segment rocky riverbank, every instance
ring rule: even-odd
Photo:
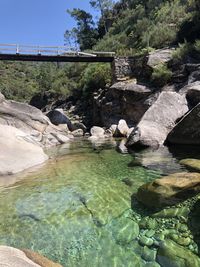
[[[14,267],[62,267],[61,265],[53,262],[44,257],[39,254],[29,250],[21,250],[14,248],[6,246],[0,246],[0,262],[1,266]]]
[[[112,129],[123,120],[132,131],[128,136],[127,147],[136,148],[149,147],[158,147],[164,144],[194,144],[198,143],[198,104],[200,99],[199,94],[200,90],[199,59],[196,55],[178,61],[173,58],[175,48],[160,49],[143,56],[131,58],[134,64],[121,66],[120,70],[121,74],[121,81],[118,76],[118,81],[113,84],[104,88],[93,88],[93,93],[89,94],[85,99],[83,95],[72,97],[62,101],[55,101],[47,94],[35,96],[30,103],[39,107],[49,114],[51,122],[55,123],[55,108],[65,113],[66,117],[59,119],[59,123],[65,121],[70,131],[75,131],[72,135],[82,136],[94,126],[99,126],[104,128],[104,130]],[[196,139],[191,140],[191,136],[196,136]]]
[[[6,100],[2,94],[0,94],[0,165],[0,175],[10,175],[42,163],[46,161],[48,157],[42,149],[67,142],[70,140],[67,128],[53,125],[45,115],[38,109],[27,104]]]

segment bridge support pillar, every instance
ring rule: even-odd
[[[119,57],[115,57],[112,63],[112,79],[113,83],[115,82],[122,81],[134,78],[136,78],[139,76],[141,76],[141,73],[144,73],[144,66],[146,69],[146,64],[148,59],[146,55],[141,55],[143,56],[139,56]]]

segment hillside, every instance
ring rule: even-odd
[[[75,44],[83,50],[115,51],[117,55],[130,55],[141,54],[150,51],[168,46],[177,46],[181,43],[184,43],[183,47],[182,51],[178,51],[180,57],[187,50],[184,46],[194,42],[200,38],[200,15],[199,2],[194,0],[176,0],[170,1],[150,0],[146,1],[140,0],[121,0],[114,4],[111,0],[100,0],[96,1],[91,1],[91,5],[100,11],[100,16],[96,23],[92,15],[83,10],[77,9],[68,11],[75,20],[77,24],[76,28],[66,30],[65,37],[65,44]],[[47,91],[54,94],[57,97],[67,97],[74,94],[86,95],[90,92],[103,87],[110,82],[110,76],[109,65],[95,64],[66,64],[60,65],[49,63],[28,63],[6,62],[0,62],[0,91],[8,98],[23,101],[29,101],[34,94],[39,93],[43,93]]]

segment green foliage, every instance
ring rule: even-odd
[[[111,68],[110,64],[102,64],[70,63],[57,65],[53,63],[31,63],[9,62],[0,62],[0,91],[4,94],[6,98],[18,101],[25,101],[29,102],[33,95],[37,93],[50,92],[62,97],[65,98],[71,95],[82,94],[81,92],[91,92],[97,89],[105,87],[105,85],[111,81]]]
[[[194,49],[199,53],[200,53],[200,40],[196,40],[194,45]]]
[[[165,64],[161,64],[155,67],[153,72],[152,75],[152,81],[155,86],[163,87],[165,85],[170,82],[170,81],[172,77],[172,71],[169,69],[168,68]]]
[[[91,93],[91,91],[94,91],[100,88],[104,88],[106,85],[111,83],[111,69],[110,64],[102,64],[99,63],[95,64],[89,64],[83,73],[80,82],[80,87],[83,88],[83,92],[86,94]]]
[[[189,43],[185,41],[185,43],[181,44],[179,44],[178,49],[177,47],[175,51],[174,51],[172,56],[174,61],[178,61],[182,60],[193,50],[193,46]]]
[[[90,14],[85,11],[80,9],[75,8],[72,10],[67,10],[67,11],[75,20],[77,24],[77,28],[73,28],[70,33],[70,30],[66,31],[65,36],[65,40],[67,40],[67,43],[70,43],[70,38],[72,38],[72,42],[74,42],[74,38],[76,40],[79,45],[81,50],[90,49],[97,41],[98,37],[98,33],[94,27],[94,22],[91,14]],[[75,35],[76,37],[73,36]]]

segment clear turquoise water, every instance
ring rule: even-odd
[[[53,157],[48,163],[33,171],[18,175],[16,184],[0,187],[0,244],[13,246],[19,248],[27,248],[37,251],[51,259],[58,262],[64,266],[87,267],[111,267],[146,266],[146,261],[141,257],[142,249],[134,235],[133,222],[141,218],[143,211],[137,209],[137,202],[131,211],[131,195],[135,193],[140,185],[168,173],[180,170],[181,168],[174,157],[164,149],[153,153],[149,151],[133,154],[121,154],[117,152],[114,143],[109,143],[95,147],[87,141],[76,141],[71,144],[59,147],[49,152]]]

